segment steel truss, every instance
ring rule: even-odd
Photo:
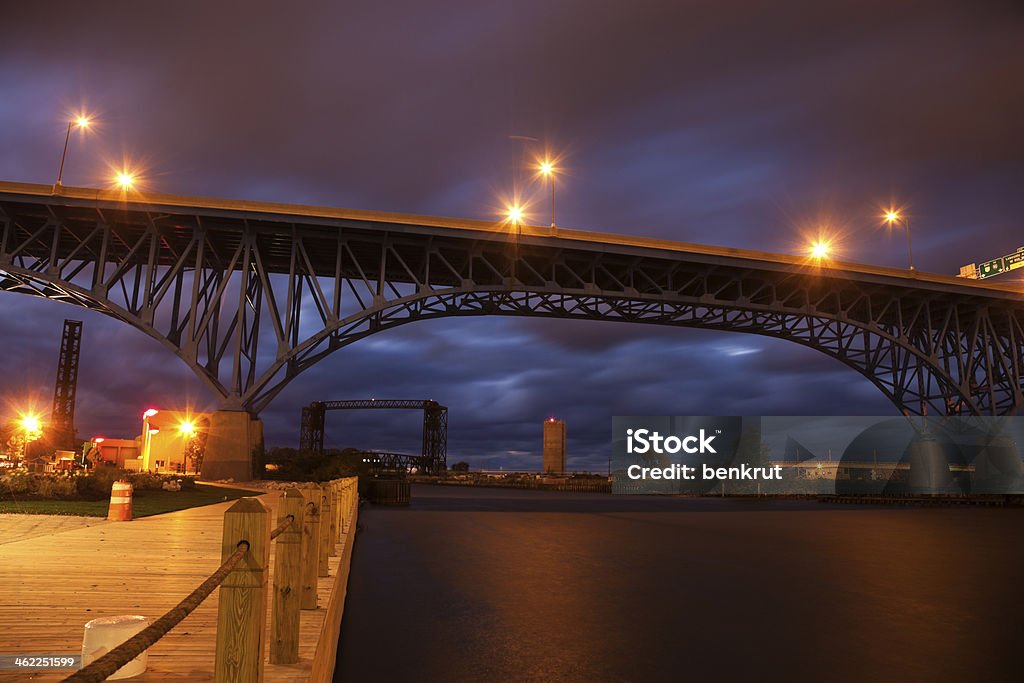
[[[231,203],[123,202],[101,197],[42,196],[36,188],[31,192],[0,191],[0,290],[39,296],[102,312],[144,331],[181,357],[222,400],[224,407],[260,412],[294,378],[331,353],[362,338],[417,320],[461,316],[504,315],[632,322],[753,333],[794,341],[842,361],[871,381],[906,414],[1015,414],[1021,410],[1024,357],[1024,304],[1020,293],[932,276],[864,267],[814,268],[781,256],[632,241],[618,237],[523,227],[522,236],[484,224],[369,213],[344,215],[230,208]]]
[[[365,400],[345,400],[314,402],[302,408],[299,450],[319,452],[324,451],[324,442],[326,410],[405,409],[423,410],[422,448],[420,456],[406,456],[418,458],[414,464],[411,460],[408,464],[413,464],[428,472],[436,473],[446,470],[447,445],[448,408],[432,400],[363,399]],[[392,462],[386,459],[381,462]]]
[[[365,463],[371,465],[372,469],[379,471],[392,471],[405,472],[414,467],[425,472],[434,472],[431,468],[433,464],[421,455],[376,451],[360,451],[358,455]]]

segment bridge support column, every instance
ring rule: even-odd
[[[218,410],[211,414],[208,440],[201,472],[202,479],[213,480],[232,478],[238,482],[262,477],[262,472],[254,472],[258,453],[262,453],[263,443],[263,424],[261,420],[245,411]]]
[[[911,442],[909,462],[910,466],[909,477],[910,491],[917,493],[947,493],[953,480],[949,467],[949,462],[940,442],[927,435],[919,435]]]

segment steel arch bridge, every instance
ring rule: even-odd
[[[99,311],[138,328],[178,355],[222,401],[223,409],[258,414],[294,378],[332,352],[365,337],[417,320],[464,316],[503,315],[615,321],[747,332],[788,340],[824,352],[865,376],[905,414],[1005,415],[1021,412],[1024,357],[1024,289],[995,283],[839,262],[816,267],[800,257],[588,232],[420,216],[109,191],[0,182],[0,290],[43,297]]]

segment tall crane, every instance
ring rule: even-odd
[[[1024,246],[1017,249],[1014,253],[978,264],[971,264],[961,267],[959,276],[972,279],[985,279],[1024,267]]]
[[[74,425],[74,417],[82,333],[82,322],[77,320],[65,320],[58,361],[58,365],[50,423],[53,445],[61,449],[74,449],[75,430]]]

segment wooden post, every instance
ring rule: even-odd
[[[338,533],[343,536],[346,530],[345,520],[348,519],[348,479],[342,479],[340,484],[341,488],[341,501],[340,505],[341,509],[338,515]]]
[[[337,493],[337,481],[332,481],[327,483],[327,494],[330,498],[331,504],[330,537],[330,541],[328,545],[328,555],[332,557],[337,556],[337,544],[339,536],[338,516],[339,504]]]
[[[277,525],[283,523],[290,514],[294,521],[276,538],[273,592],[270,662],[276,664],[293,664],[298,662],[300,610],[302,595],[302,553],[305,499],[300,489],[291,488],[284,491],[279,503]]]
[[[343,501],[344,487],[344,480],[340,479],[335,481],[335,498],[337,502],[336,510],[337,528],[336,542],[340,542],[343,531],[344,509]]]
[[[318,564],[319,560],[320,504],[319,488],[314,485],[308,485],[301,489],[306,509],[303,527],[302,550],[302,589],[301,609],[317,609]]]
[[[326,483],[319,486],[321,505],[321,526],[320,541],[318,551],[318,577],[325,577],[329,576],[328,549],[331,542],[330,533],[330,522],[332,514],[330,504],[330,495],[329,484]]]
[[[220,585],[216,641],[215,679],[217,683],[262,681],[264,668],[267,585],[270,550],[270,509],[257,498],[244,497],[239,499],[225,512],[222,541],[222,560],[235,552],[240,541],[248,541],[249,549]]]
[[[358,477],[352,477],[349,484],[350,496],[348,526],[347,531],[351,532],[357,512],[359,504],[358,481]]]
[[[352,510],[356,494],[355,481],[352,477],[345,480],[345,487],[344,491],[345,495],[343,530],[345,533],[349,533],[352,519]]]

